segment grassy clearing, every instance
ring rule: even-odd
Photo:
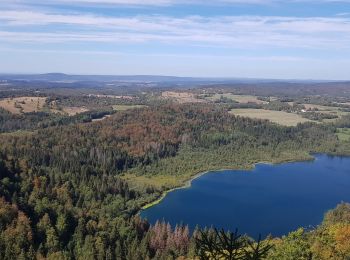
[[[340,118],[347,115],[350,115],[350,113],[349,112],[341,111],[342,108],[338,107],[331,106],[327,106],[311,104],[302,104],[304,105],[306,109],[317,110],[313,112],[338,116],[338,118]],[[331,123],[336,121],[338,119],[336,118],[334,119],[324,119],[323,122],[326,123]]]
[[[89,111],[89,109],[82,107],[64,107],[62,110],[62,111],[70,116],[72,116],[82,113]]]
[[[53,113],[60,114],[64,115],[65,114],[69,116],[72,116],[89,111],[90,110],[84,107],[62,107],[64,108],[56,109],[50,109],[49,111]]]
[[[55,103],[53,103],[51,109],[45,106],[47,98],[45,97],[18,97],[14,98],[7,98],[0,100],[0,107],[14,114],[18,114],[43,111],[54,113],[67,114],[70,116],[73,116],[77,114],[89,111],[87,108],[81,107],[63,107],[61,110],[57,109]]]
[[[215,94],[214,96],[206,98],[209,99],[207,100],[214,101],[218,100],[222,97],[230,99],[242,104],[251,103],[263,104],[267,104],[268,102],[260,100],[255,96],[249,95],[235,95],[231,93],[226,93],[222,94]]]
[[[183,103],[198,103],[205,102],[204,100],[200,99],[197,98],[195,94],[188,92],[180,92],[168,91],[164,91],[166,92],[162,92],[161,96],[165,99],[170,99],[182,104]]]
[[[47,98],[45,97],[18,97],[14,98],[7,98],[0,100],[0,107],[14,114],[19,114],[33,112],[37,112],[42,110],[45,104]]]
[[[142,210],[144,210],[158,204],[166,197],[168,193],[181,189],[190,188],[191,186],[192,181],[209,172],[210,171],[206,171],[197,174],[193,176],[187,177],[187,179],[182,181],[182,184],[178,183],[176,184],[172,184],[174,188],[169,189],[165,190],[161,193],[161,196],[157,199],[149,203],[145,204],[142,208]],[[160,177],[159,175],[158,177]]]
[[[48,112],[54,113],[57,114],[72,116],[74,116],[81,113],[88,112],[89,110],[87,107],[83,106],[59,106],[56,101],[52,101],[49,106]]]
[[[338,128],[337,133],[338,138],[340,141],[344,141],[345,142],[350,141],[350,129],[348,128]]]
[[[125,174],[122,178],[130,183],[132,186],[137,188],[147,186],[152,186],[158,188],[156,189],[161,189],[164,187],[175,187],[181,185],[185,180],[182,179],[177,176],[155,175],[138,175],[131,173],[127,173],[129,174]]]
[[[0,133],[1,136],[11,137],[15,137],[28,136],[33,134],[35,132],[24,130],[17,130],[19,131],[11,132]]]
[[[326,114],[336,115],[339,117],[349,114],[350,114],[349,112],[343,112],[340,107],[326,106],[311,104],[302,104],[304,105],[306,109],[312,109],[310,110],[316,109],[320,112]],[[317,112],[316,110],[315,112]]]
[[[305,118],[304,118],[297,114],[284,112],[282,111],[276,111],[260,109],[234,109],[229,112],[237,116],[247,117],[257,119],[261,119],[268,120],[274,123],[287,126],[295,126],[299,123],[310,122],[314,122],[310,120]]]
[[[113,110],[118,111],[124,111],[132,109],[143,108],[147,106],[143,105],[113,105]]]
[[[340,105],[345,105],[350,106],[350,102],[344,102],[342,103],[336,103]]]

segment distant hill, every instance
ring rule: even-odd
[[[217,81],[217,79],[204,79],[188,77],[163,76],[153,75],[90,75],[71,75],[60,73],[48,73],[46,74],[0,74],[0,80],[8,80],[31,81],[38,81],[61,82],[75,82],[82,81],[105,82],[179,82],[202,81]]]
[[[287,82],[291,83],[322,82],[326,81],[308,80],[293,80],[295,79],[287,80],[265,79],[232,78],[198,77],[182,77],[172,76],[150,75],[72,75],[60,73],[48,73],[46,74],[0,74],[0,80],[23,81],[35,81],[58,82],[66,82],[70,83],[75,82],[143,82],[142,83],[148,82],[161,83],[159,82],[178,83],[246,83],[252,83]]]

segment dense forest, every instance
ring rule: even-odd
[[[103,116],[113,113],[110,111],[97,111],[89,111],[73,116],[69,116],[60,114],[56,114],[47,112],[34,112],[23,114],[13,114],[1,108],[0,109],[0,133],[13,132],[21,130],[32,130],[41,129],[54,126],[62,126],[70,124],[83,123],[90,122],[95,119],[102,118]]]
[[[165,222],[151,226],[136,215],[142,206],[158,198],[165,190],[182,184],[200,171],[222,168],[247,168],[260,161],[280,162],[299,159],[310,159],[310,153],[324,152],[335,154],[350,154],[350,143],[339,141],[336,134],[337,127],[349,124],[347,117],[334,124],[322,124],[310,123],[300,124],[296,127],[284,127],[264,121],[238,117],[229,114],[227,108],[210,104],[166,104],[114,113],[109,119],[96,122],[84,121],[84,113],[68,119],[69,123],[52,123],[53,117],[48,116],[48,123],[43,127],[36,126],[38,113],[14,116],[1,112],[1,131],[6,132],[12,127],[5,124],[21,123],[20,129],[33,130],[0,134],[0,259],[184,259],[188,258],[207,259],[328,259],[345,259],[349,254],[350,213],[349,205],[344,204],[326,215],[323,225],[309,232],[299,230],[279,239],[269,238],[263,241],[254,241],[246,236],[212,229],[198,230],[191,234],[186,226],[171,227]],[[40,123],[46,122],[46,115],[40,115]]]

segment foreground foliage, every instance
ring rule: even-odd
[[[223,230],[219,231],[216,229],[209,230],[199,231],[199,234],[194,235],[196,242],[197,255],[198,255],[200,259],[219,259],[238,260],[242,259],[249,260],[254,260],[265,259],[269,251],[272,247],[270,244],[262,242],[259,237],[258,243],[247,237],[239,235],[237,230],[234,232],[226,232]]]
[[[301,228],[280,239],[273,240],[274,246],[270,253],[267,259],[284,259],[288,260],[297,259],[305,260],[314,259],[334,259],[338,260],[349,259],[350,255],[350,204],[344,203],[338,205],[336,209],[329,211],[325,216],[323,223],[314,230],[307,232]]]

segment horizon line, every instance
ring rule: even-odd
[[[206,76],[208,77],[200,76],[185,76],[177,75],[155,74],[95,74],[75,73],[53,72],[31,73],[33,72],[0,72],[0,76],[37,76],[52,75],[73,76],[77,76],[108,77],[162,77],[190,79],[216,80],[262,80],[267,81],[265,80],[278,81],[304,81],[337,82],[346,82],[350,81],[350,79],[328,79],[306,78],[285,78],[255,77],[246,77],[232,76],[234,77],[226,76]]]

